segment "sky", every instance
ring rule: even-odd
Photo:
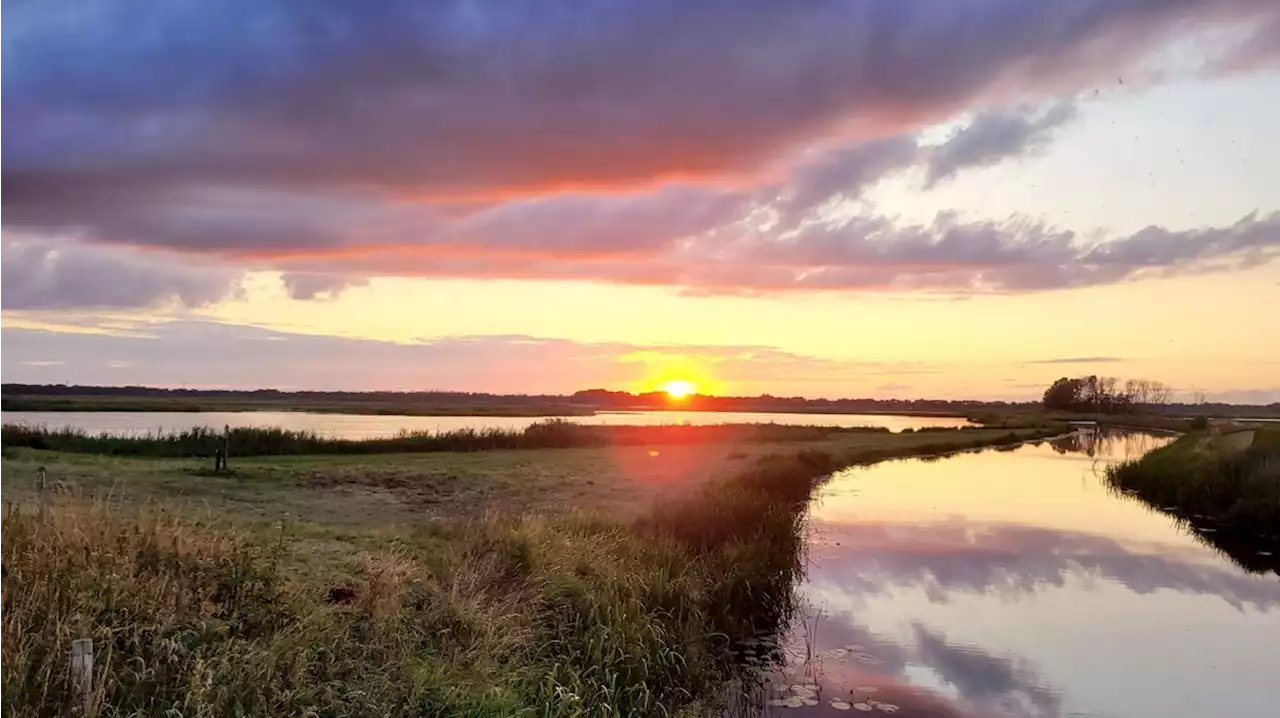
[[[3,381],[188,387],[561,393],[594,387],[640,391],[689,380],[704,394],[1034,400],[1056,377],[1092,373],[1164,380],[1176,395],[1256,404],[1280,400],[1280,88],[1280,4],[1270,0],[901,0],[666,2],[661,0],[395,3],[244,1],[160,3],[5,2],[3,28]]]

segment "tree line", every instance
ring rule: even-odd
[[[1121,379],[1114,377],[1091,375],[1071,378],[1067,377],[1059,378],[1043,394],[1043,405],[1046,410],[1071,411],[1097,413],[1127,413],[1147,411],[1162,411],[1170,402],[1172,389],[1169,385],[1150,379]]]

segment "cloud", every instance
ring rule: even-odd
[[[298,300],[311,300],[321,296],[329,298],[334,298],[350,287],[367,285],[367,279],[333,274],[286,272],[280,277],[289,297]]]
[[[961,521],[914,525],[865,521],[857,524],[823,524],[824,536],[840,543],[840,554],[822,560],[810,579],[813,583],[833,586],[844,593],[879,594],[907,586],[920,588],[935,602],[945,603],[958,594],[1018,595],[1064,584],[1070,576],[1092,576],[1114,581],[1141,595],[1163,590],[1217,597],[1237,608],[1248,606],[1262,611],[1280,610],[1280,584],[1265,577],[1244,574],[1232,568],[1189,560],[1166,546],[1130,546],[1104,536],[1063,530],[1001,523],[978,525]]]
[[[32,2],[11,9],[6,41],[4,228],[46,238],[73,235],[86,244],[158,248],[197,255],[212,277],[246,269],[279,269],[292,297],[315,298],[368,276],[564,279],[671,286],[696,294],[847,290],[1034,291],[1265,262],[1275,257],[1274,216],[1192,233],[1154,229],[1101,246],[1033,221],[964,224],[949,216],[926,227],[902,226],[861,204],[854,219],[829,211],[886,176],[923,164],[929,183],[1040,148],[1074,114],[1070,103],[1043,108],[1043,101],[1142,61],[1177,32],[1224,27],[1250,33],[1280,18],[1280,7],[1265,0],[1073,0],[922,4],[875,0],[806,3],[801,9],[768,2],[688,4],[668,2],[389,5],[370,9],[341,2],[261,6],[232,0],[191,9],[153,8],[141,15],[126,2],[105,2],[75,14]],[[915,137],[920,128],[968,111],[977,117],[941,146],[923,150]],[[58,306],[112,306],[124,302],[98,286],[93,297],[67,292]],[[202,302],[209,292],[173,289],[180,301]]]
[[[1081,357],[1067,357],[1036,360],[1028,361],[1029,364],[1078,364],[1101,363],[1116,363],[1125,361],[1119,357],[1101,356],[1085,356]]]
[[[1041,150],[1051,138],[1053,131],[1075,118],[1078,113],[1074,103],[1059,103],[1040,115],[1032,115],[1025,109],[1014,111],[992,111],[980,114],[968,125],[958,130],[943,144],[932,151],[927,162],[926,188],[953,177],[963,167],[987,166],[1012,156],[1021,156]]]
[[[718,261],[683,263],[680,283],[693,286],[738,287],[763,291],[908,289],[971,292],[1023,292],[1101,285],[1148,276],[1167,276],[1250,266],[1280,257],[1280,212],[1265,216],[1249,215],[1230,226],[1174,231],[1153,227],[1101,243],[1083,240],[1073,232],[1019,219],[1000,222],[963,222],[945,214],[929,226],[898,227],[885,218],[858,216],[842,224],[813,223],[784,241],[752,232],[730,241],[708,243]]]
[[[464,390],[522,394],[533,388],[550,393],[565,393],[596,386],[629,386],[669,367],[689,367],[749,387],[873,386],[884,382],[884,377],[932,370],[922,364],[845,361],[797,354],[763,346],[642,345],[622,343],[589,343],[515,335],[448,337],[405,343],[310,335],[200,321],[181,321],[128,327],[121,334],[87,333],[6,327],[3,331],[3,374],[7,382],[137,385],[349,390]],[[125,364],[108,372],[105,357]]]
[[[931,668],[943,679],[956,688],[966,701],[978,705],[996,708],[1020,707],[1019,715],[1048,718],[1061,715],[1062,694],[1044,685],[1046,680],[1024,661],[1007,656],[996,656],[968,645],[956,645],[947,641],[945,634],[931,630],[917,621],[913,625],[916,636],[916,648],[918,660]]]
[[[227,298],[235,293],[241,273],[226,267],[196,267],[187,262],[175,262],[171,255],[158,255],[131,250],[99,248],[71,242],[52,242],[6,237],[3,243],[3,307],[7,310],[38,310],[80,308],[111,309],[132,309],[171,304],[193,307],[205,305]]]
[[[37,2],[13,7],[6,44],[16,65],[3,89],[11,110],[3,133],[20,148],[6,159],[6,174],[20,189],[37,180],[53,191],[70,181],[85,190],[127,183],[136,185],[361,187],[449,196],[520,192],[549,187],[628,186],[662,179],[748,172],[787,148],[831,132],[874,134],[884,127],[933,121],[978,97],[1042,92],[1113,74],[1189,23],[1252,26],[1275,11],[1266,0],[1163,1],[1068,0],[916,5],[887,0],[808,3],[800,9],[766,1],[706,3],[694,11],[681,2],[565,3],[386,5],[369,8],[338,1],[271,6],[231,0],[197,8],[152,9],[140,16],[128,2],[102,2],[86,13],[63,13]]]

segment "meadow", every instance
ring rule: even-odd
[[[802,569],[806,503],[817,481],[839,466],[1003,444],[1053,433],[1056,427],[919,432],[847,431],[772,438],[711,427],[671,444],[663,433],[615,434],[618,444],[563,448],[233,457],[230,471],[215,474],[203,458],[112,454],[113,444],[83,445],[73,453],[5,443],[3,710],[7,716],[62,715],[75,701],[67,683],[69,642],[92,637],[98,658],[91,710],[95,715],[514,715],[547,716],[700,715],[715,708],[725,684],[748,671],[736,649],[777,629],[793,611],[792,585]],[[40,466],[48,479],[42,496],[33,481]]]

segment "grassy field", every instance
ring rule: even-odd
[[[802,452],[823,452],[835,463],[847,465],[1019,439],[1042,433],[1040,429],[967,429],[893,434],[886,431],[762,425],[689,427],[585,427],[619,439],[620,443],[573,448],[242,457],[233,455],[229,473],[213,473],[211,462],[200,458],[139,458],[114,454],[120,448],[111,443],[89,444],[102,454],[31,449],[30,442],[10,444],[6,426],[2,472],[5,499],[30,499],[36,468],[46,466],[49,477],[70,493],[109,494],[133,499],[173,501],[250,516],[312,518],[323,524],[359,523],[368,518],[384,524],[401,520],[475,515],[494,510],[508,513],[557,511],[567,508],[627,511],[695,485],[729,477],[767,455]]]
[[[93,637],[98,657],[94,712],[99,715],[180,713],[184,715],[514,715],[547,716],[700,715],[714,706],[724,682],[749,670],[731,650],[778,628],[792,609],[792,584],[802,566],[805,504],[816,480],[841,465],[1004,443],[1045,434],[1047,430],[969,429],[922,433],[840,432],[803,441],[742,440],[639,446],[233,459],[230,473],[210,476],[205,460],[126,457],[5,446],[3,709],[6,715],[57,715],[69,709],[67,649],[72,638]],[[38,519],[33,478],[42,465],[53,488],[46,520]]]

